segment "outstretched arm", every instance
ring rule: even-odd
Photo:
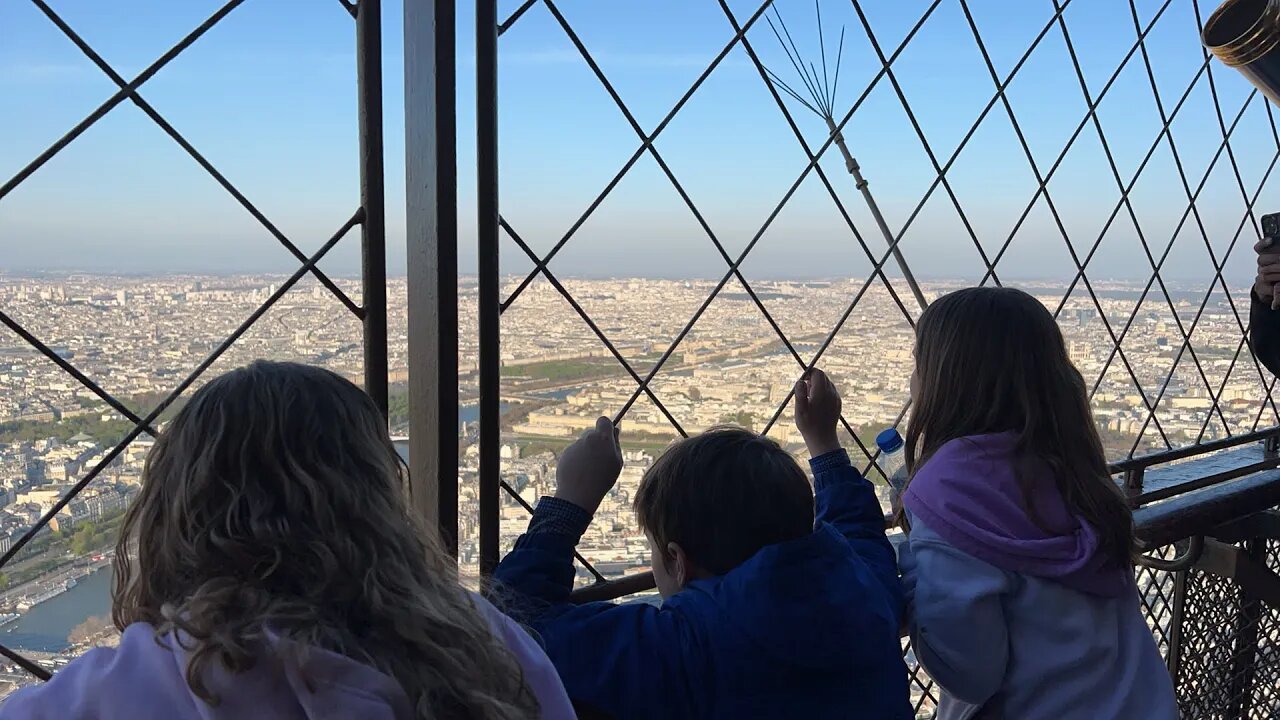
[[[536,632],[572,700],[614,718],[691,717],[698,714],[670,705],[693,693],[654,692],[655,688],[674,688],[688,676],[683,669],[690,660],[684,649],[693,645],[678,614],[645,604],[571,603],[574,578],[573,552],[597,507],[616,480],[623,464],[615,426],[602,417],[594,428],[563,452],[557,467],[557,495],[540,499],[528,528],[496,570],[493,594],[504,611]]]
[[[853,468],[847,453],[840,446],[837,429],[842,403],[838,392],[831,380],[821,370],[813,369],[796,385],[796,424],[808,447],[815,484],[815,511],[817,520],[832,525],[843,535],[858,556],[865,562],[888,593],[895,612],[902,617],[903,599],[894,552],[885,535],[883,514],[872,485]]]
[[[500,564],[495,573],[500,587],[517,595],[516,603],[527,602],[537,606],[540,613],[554,606],[568,604],[574,581],[573,551],[603,499],[616,482],[623,465],[618,429],[608,418],[600,417],[594,427],[563,451],[557,463],[555,497],[541,498],[525,534],[518,540],[514,549]]]
[[[864,561],[887,592],[893,609],[900,621],[904,611],[904,599],[894,551],[884,532],[884,516],[871,483],[861,476],[852,466],[847,452],[840,449],[815,458],[810,461],[815,481],[815,505],[817,520],[832,525],[843,535],[858,557]]]
[[[692,709],[674,708],[670,704],[697,694],[667,691],[655,693],[655,688],[674,688],[685,681],[686,648],[696,645],[678,614],[643,603],[617,604],[602,602],[575,605],[569,600],[573,582],[572,549],[591,518],[584,511],[554,498],[542,498],[528,530],[496,570],[500,605],[514,618],[537,633],[573,701],[613,718],[698,717]]]
[[[576,505],[555,497],[543,497],[538,502],[525,534],[518,539],[513,549],[500,563],[494,573],[495,586],[491,592],[508,615],[523,620],[562,610],[569,605],[576,573],[573,564],[573,550],[592,519],[591,514]]]

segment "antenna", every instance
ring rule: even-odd
[[[821,73],[817,64],[805,60],[775,4],[770,7],[772,17],[766,14],[765,18],[803,86],[803,94],[769,68],[764,69],[771,82],[805,108],[824,120],[844,158],[846,167],[862,195],[904,278],[922,309],[928,304],[898,245],[898,241],[890,230],[861,170],[835,120],[835,109],[840,69],[842,62],[845,28],[841,27],[838,45],[832,64],[828,65],[820,0],[815,0]]]

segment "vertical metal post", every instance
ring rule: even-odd
[[[1133,491],[1133,494],[1139,494],[1143,488],[1145,472],[1146,467],[1134,467],[1125,471],[1124,476],[1124,486],[1126,490]]]
[[[1258,595],[1249,584],[1243,582],[1240,586],[1240,612],[1235,621],[1235,640],[1230,669],[1230,692],[1227,718],[1253,718],[1251,713],[1259,648],[1259,623],[1265,610]],[[1260,539],[1250,539],[1243,544],[1247,555],[1265,565],[1265,541]]]
[[[364,345],[364,387],[385,417],[388,410],[388,364],[385,221],[381,19],[380,0],[360,0],[356,10],[356,31],[361,204],[365,214],[362,224],[362,290]]]
[[[844,157],[847,170],[854,179],[856,188],[861,192],[880,231],[890,248],[893,256],[903,276],[922,311],[927,308],[928,303],[905,259],[893,234],[890,230],[876,201],[869,188],[869,183],[861,173],[859,165],[851,153],[833,117],[829,114],[824,117],[830,131],[835,138],[835,143]]]
[[[405,117],[406,139],[406,234],[408,258],[408,338],[410,438],[410,493],[415,510],[424,521],[437,525],[446,548],[456,556],[458,532],[458,358],[456,54],[455,0],[418,0],[404,3]]]
[[[1181,687],[1179,683],[1184,647],[1184,625],[1186,610],[1188,582],[1188,570],[1181,570],[1174,573],[1174,582],[1171,613],[1167,664],[1175,689]]]
[[[481,574],[486,577],[497,565],[499,552],[500,434],[500,382],[499,353],[500,329],[499,206],[497,89],[497,0],[476,0],[476,17],[478,239],[479,391],[479,545]]]

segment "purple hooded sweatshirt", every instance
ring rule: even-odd
[[[980,718],[1016,718],[1020,720],[1177,720],[1172,681],[1139,608],[1137,588],[1131,568],[1101,553],[1098,531],[1068,509],[1046,462],[1017,454],[1015,433],[968,436],[947,443],[915,474],[902,500],[912,527],[909,541],[901,547],[900,566],[912,609],[911,634],[916,657],[943,690],[937,720],[970,720]],[[1027,482],[1039,523],[1026,511],[1019,477]]]
[[[60,671],[46,684],[19,690],[0,706],[0,720],[248,720],[255,717],[274,720],[413,720],[416,716],[409,698],[392,677],[345,656],[317,648],[309,648],[301,664],[285,660],[283,655],[267,655],[250,671],[232,675],[219,668],[206,672],[206,686],[219,697],[220,703],[213,707],[193,694],[184,676],[190,656],[169,636],[157,640],[153,626],[139,622],[125,629],[118,648],[93,649]],[[497,635],[514,654],[523,670],[526,683],[539,701],[544,719],[571,720],[576,716],[553,666],[536,642],[522,629],[478,596],[475,601]],[[291,641],[277,638],[272,645],[280,648]]]

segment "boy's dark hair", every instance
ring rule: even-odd
[[[694,564],[712,574],[721,575],[737,567],[766,546],[810,535],[814,526],[814,497],[807,477],[794,458],[772,440],[739,428],[723,427],[681,441],[669,448],[645,473],[633,503],[639,523],[661,549],[671,542],[679,543]]]

